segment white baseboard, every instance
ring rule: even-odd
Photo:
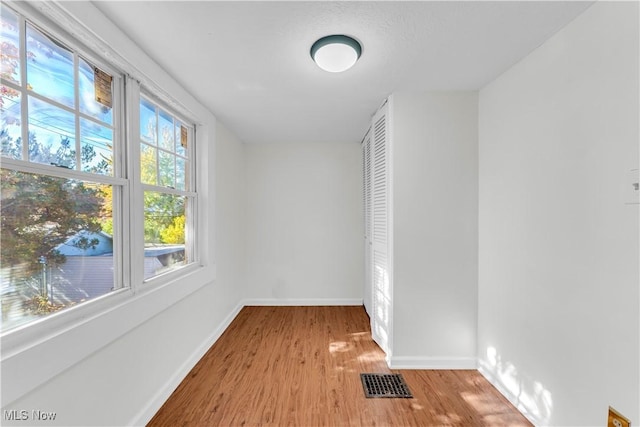
[[[244,306],[241,301],[225,318],[218,327],[213,332],[190,356],[169,379],[165,384],[152,398],[146,406],[139,412],[130,425],[135,426],[145,426],[157,412],[191,370],[223,333],[235,318]]]
[[[459,357],[444,358],[401,356],[392,356],[388,362],[390,369],[419,369],[442,370],[465,370],[469,369],[473,370],[477,369],[477,359],[472,357],[467,358]]]
[[[363,299],[331,299],[319,298],[315,299],[311,298],[307,299],[281,298],[263,298],[265,299],[257,298],[250,299],[245,299],[242,303],[246,306],[358,306],[363,305]]]

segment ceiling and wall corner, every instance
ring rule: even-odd
[[[95,1],[94,5],[212,112],[245,143],[360,142],[371,116],[383,100],[394,91],[423,91],[478,90],[525,56],[586,9],[593,2],[363,2],[319,1],[315,2],[267,1],[248,2],[218,1]],[[310,47],[317,39],[330,34],[345,34],[357,38],[363,45],[362,56],[352,69],[338,74],[324,72],[314,64],[309,54]]]

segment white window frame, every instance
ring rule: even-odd
[[[190,163],[187,179],[191,184],[189,189],[183,190],[162,186],[158,183],[153,185],[140,182],[141,196],[136,199],[142,202],[139,210],[144,211],[144,192],[149,191],[191,198],[191,203],[187,204],[185,231],[185,253],[190,255],[190,261],[185,265],[174,270],[167,271],[141,281],[143,286],[148,283],[154,284],[163,282],[167,278],[171,279],[174,275],[200,266],[200,259],[197,228],[200,223],[199,219],[198,198],[198,187],[197,172],[198,166],[196,160],[197,156],[196,149],[197,127],[194,120],[178,112],[160,97],[145,88],[140,88],[138,95],[137,107],[139,110],[140,100],[144,99],[171,115],[189,128],[190,136],[186,151],[186,158]],[[135,145],[138,157],[140,152],[140,130],[138,126],[136,136],[131,142],[131,146]],[[140,177],[140,161],[139,157],[135,160],[138,167],[135,176]],[[156,150],[165,151],[160,146],[157,140]],[[159,180],[159,161],[156,175]],[[137,122],[139,126],[139,111],[137,111]],[[159,126],[159,119],[156,124]]]
[[[119,98],[125,108],[120,108],[120,126],[115,125],[114,138],[124,142],[122,149],[114,150],[114,161],[117,150],[122,168],[122,177],[99,176],[103,181],[122,186],[122,219],[114,224],[114,236],[118,227],[122,236],[131,236],[129,245],[123,245],[121,266],[122,278],[120,289],[70,308],[52,314],[1,333],[2,343],[2,369],[5,381],[20,387],[4,391],[3,403],[8,403],[61,372],[203,286],[215,276],[215,265],[203,262],[201,257],[204,252],[210,256],[210,242],[204,245],[203,239],[192,239],[194,258],[190,264],[158,276],[145,282],[143,278],[144,239],[143,234],[143,188],[140,181],[139,158],[139,100],[141,83],[152,99],[159,100],[163,106],[182,120],[193,125],[193,149],[207,141],[208,126],[199,124],[198,117],[126,59],[122,57],[67,11],[66,7],[52,2],[29,3],[7,0],[12,9],[36,27],[110,74],[123,76]],[[49,175],[96,181],[96,175],[79,171],[3,158],[2,166],[30,172],[40,171]],[[25,372],[20,368],[26,361],[47,349],[73,348],[65,360],[59,358],[47,364],[36,364],[26,376],[11,378],[12,372]],[[211,228],[211,218],[205,219],[200,206],[193,206],[194,237]],[[201,159],[194,155],[191,168],[194,190],[199,188],[202,177]],[[124,311],[130,317],[134,306],[136,315],[126,325],[118,321]],[[84,334],[86,339],[80,343],[72,337]],[[104,332],[98,337],[94,336],[97,328]],[[73,8],[93,7],[80,4]],[[196,203],[200,204],[201,198],[197,196]]]
[[[2,80],[2,84],[19,92],[21,101],[21,134],[23,159],[15,159],[2,157],[1,164],[2,169],[73,180],[78,180],[113,186],[113,234],[114,262],[113,291],[93,299],[2,332],[2,337],[43,322],[53,316],[59,316],[91,302],[121,291],[126,291],[132,288],[130,277],[130,247],[124,244],[124,237],[130,229],[124,215],[130,210],[130,173],[126,171],[128,144],[124,132],[126,122],[124,97],[125,75],[61,32],[37,19],[30,19],[25,11],[15,5],[10,9],[18,15],[20,43],[20,84],[9,81]],[[79,162],[81,150],[80,119],[85,119],[98,124],[103,125],[100,121],[80,111],[78,67],[80,58],[110,74],[113,79],[112,92],[113,170],[113,175],[105,175],[82,171]],[[74,58],[74,108],[69,107],[27,88],[26,31],[27,25],[42,33],[71,52]],[[29,126],[28,107],[29,97],[45,102],[74,115],[75,120],[74,135],[76,155],[76,170],[28,161]]]

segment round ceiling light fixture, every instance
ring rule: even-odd
[[[359,42],[349,36],[343,35],[330,35],[321,38],[312,45],[310,52],[312,58],[317,65],[323,70],[336,73],[345,71],[352,67],[359,58],[362,52],[362,48]]]

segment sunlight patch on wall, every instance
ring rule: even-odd
[[[551,392],[545,388],[543,384],[518,371],[515,365],[507,361],[503,361],[501,356],[495,347],[489,345],[486,352],[486,359],[482,358],[479,361],[479,371],[497,388],[507,397],[514,406],[536,425],[548,425],[553,411],[553,402]]]

